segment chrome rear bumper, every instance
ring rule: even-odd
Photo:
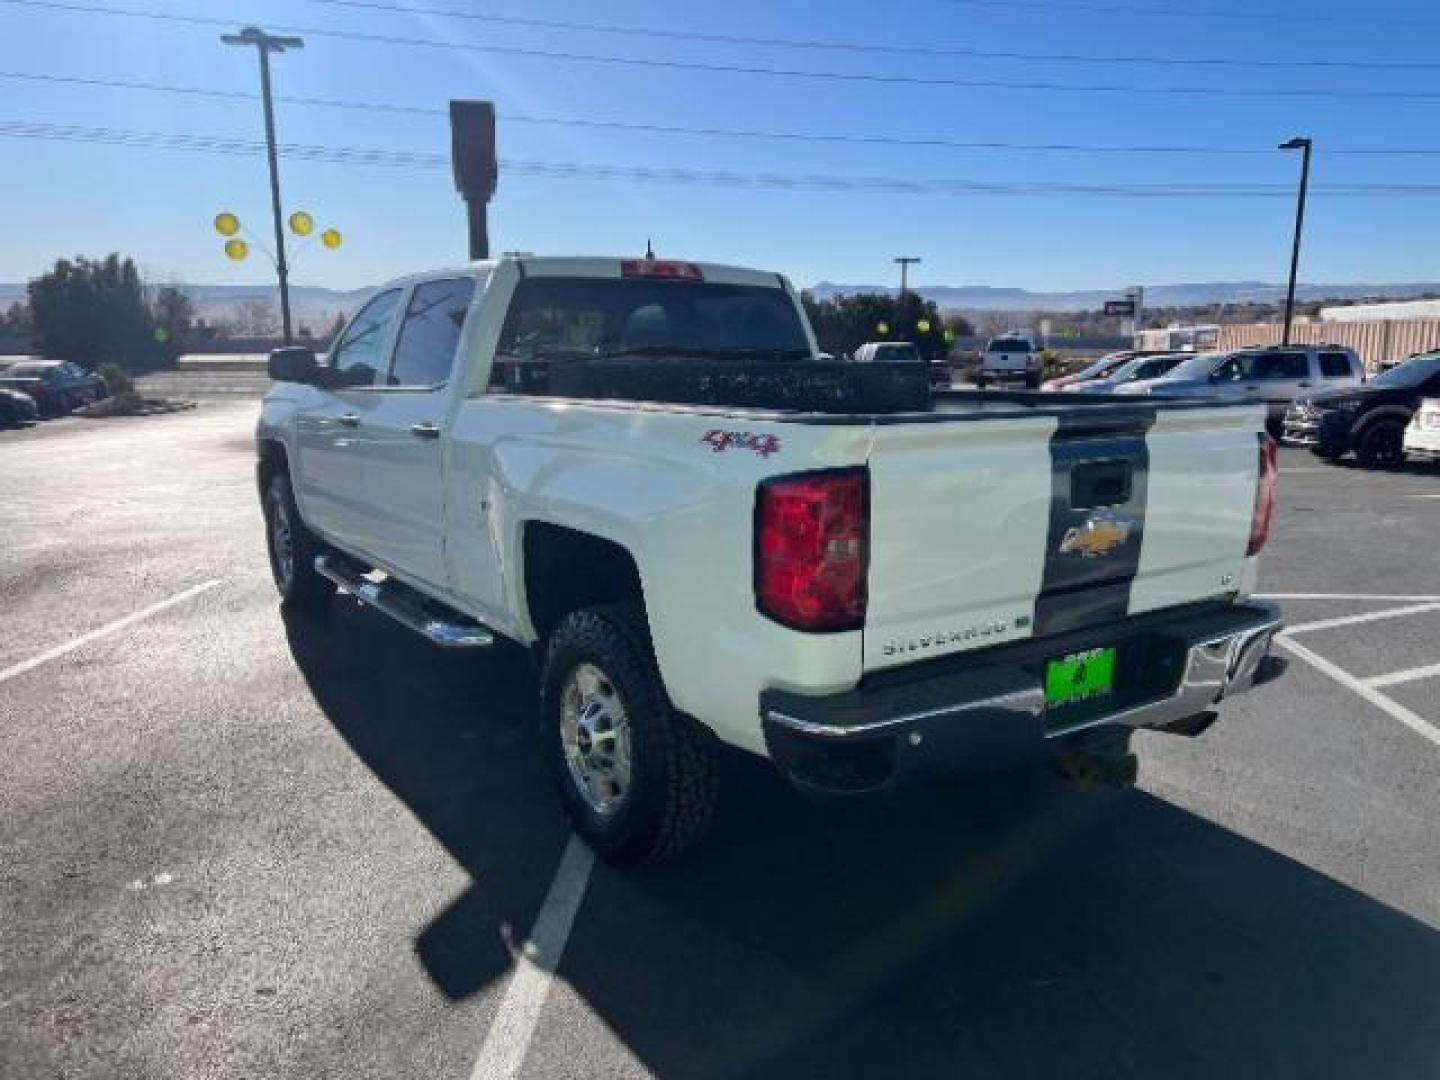
[[[1216,704],[1278,676],[1284,663],[1268,656],[1270,643],[1283,626],[1279,610],[1270,605],[1246,604],[1219,618],[1213,612],[1192,621],[1158,618],[1143,632],[1166,644],[1155,661],[1165,685],[1153,684],[1153,692],[1117,693],[1114,704],[1090,703],[1079,717],[1047,712],[1044,689],[1044,641],[1022,644],[1013,660],[1007,646],[985,651],[972,668],[950,668],[922,678],[819,698],[772,691],[761,695],[761,716],[772,758],[808,785],[850,790],[887,786],[907,772],[982,770],[1063,752],[1089,739],[1141,728],[1192,734],[1206,727]],[[833,785],[802,774],[828,756],[832,761],[849,756],[866,759],[858,772],[866,783]],[[1071,646],[1059,640],[1047,655],[1071,653]]]

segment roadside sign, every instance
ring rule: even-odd
[[[1133,297],[1122,300],[1108,300],[1104,302],[1103,313],[1105,317],[1134,318],[1135,314],[1135,301]]]

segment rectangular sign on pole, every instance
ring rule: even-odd
[[[1133,318],[1135,314],[1135,302],[1133,298],[1128,298],[1124,300],[1108,300],[1104,302],[1103,313],[1105,317]]]
[[[483,259],[489,256],[487,206],[496,189],[498,174],[495,143],[495,115],[491,102],[451,100],[450,105],[452,144],[452,161],[456,186],[467,206],[469,233],[468,251],[470,259]]]

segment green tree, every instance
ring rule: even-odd
[[[861,344],[873,341],[912,341],[927,360],[942,359],[949,353],[949,343],[945,337],[946,323],[933,301],[927,301],[912,291],[901,297],[884,294],[858,294],[818,300],[808,293],[802,293],[802,301],[822,350],[838,355],[853,353]],[[968,331],[968,323],[959,320]]]
[[[143,284],[133,260],[112,254],[102,259],[59,259],[50,271],[28,282],[29,301],[38,347],[45,356],[73,361],[92,369],[109,360],[134,371],[155,365],[166,353],[154,334],[155,325],[145,303]]]
[[[163,286],[156,291],[149,306],[151,318],[156,327],[162,331],[170,343],[178,342],[190,334],[195,324],[195,304],[190,295],[176,286]]]
[[[0,318],[0,332],[8,336],[22,337],[34,332],[29,307],[23,301],[14,301]]]

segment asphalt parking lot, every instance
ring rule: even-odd
[[[571,847],[532,740],[534,678],[521,650],[505,647],[478,658],[439,653],[385,620],[339,599],[322,618],[282,618],[267,574],[252,472],[253,399],[240,396],[174,415],[131,420],[65,420],[0,435],[0,1075],[7,1077],[634,1077],[1422,1077],[1440,1073],[1440,469],[1371,474],[1283,450],[1279,514],[1261,588],[1282,598],[1292,628],[1286,677],[1225,707],[1222,722],[1200,739],[1143,734],[1138,789],[1081,794],[1047,778],[981,783],[871,803],[802,801],[749,760],[730,759],[720,824],[708,846],[680,865],[622,875]]]

